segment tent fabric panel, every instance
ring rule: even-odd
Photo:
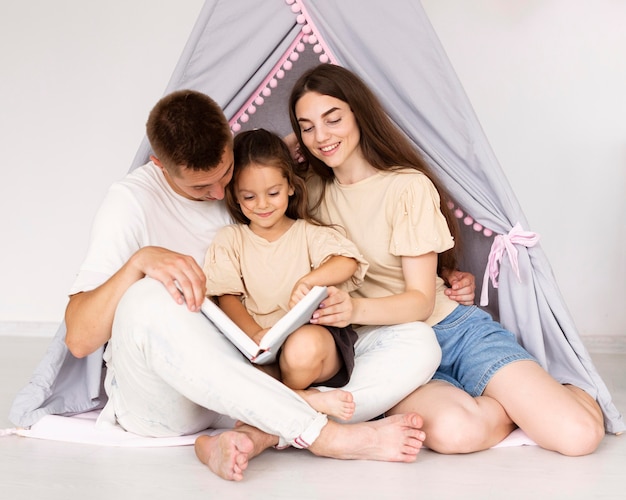
[[[229,119],[236,113],[271,70],[300,30],[294,15],[283,1],[238,0],[234,2],[226,0],[206,0],[188,41],[163,95],[179,89],[191,89],[201,91],[212,97],[222,108]],[[144,164],[152,151],[145,136],[130,169]]]

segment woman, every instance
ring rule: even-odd
[[[293,87],[289,103],[290,119],[301,150],[309,164],[311,203],[319,219],[345,228],[346,236],[354,242],[370,265],[364,285],[350,296],[345,293],[318,313],[319,324],[344,324],[377,325],[408,321],[424,321],[433,326],[442,349],[442,362],[431,382],[419,388],[392,409],[390,413],[417,411],[424,417],[427,447],[443,453],[465,453],[490,448],[519,426],[540,446],[567,455],[583,455],[595,451],[604,434],[603,419],[598,403],[578,387],[558,383],[515,341],[515,337],[477,307],[460,305],[448,299],[441,279],[437,277],[437,267],[454,269],[453,240],[454,224],[446,205],[446,194],[424,161],[405,136],[394,126],[376,97],[356,75],[338,66],[323,64],[304,73]]]

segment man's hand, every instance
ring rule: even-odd
[[[297,164],[301,164],[306,162],[306,159],[301,150],[296,136],[293,132],[283,138],[283,140],[289,148],[292,158]]]
[[[473,274],[457,270],[451,271],[445,269],[441,271],[441,275],[450,287],[445,290],[445,293],[449,298],[458,302],[463,305],[473,305],[475,298],[475,278]]]
[[[175,300],[181,304],[186,300],[189,310],[197,311],[203,302],[206,289],[206,279],[202,270],[192,257],[180,254],[158,247],[144,247],[133,254],[126,264],[105,282],[93,290],[71,295],[65,314],[65,319],[67,327],[66,344],[74,356],[81,357],[89,355],[107,342],[110,338],[115,311],[121,298],[131,285],[145,276],[149,276],[162,282]],[[182,295],[176,286],[175,281],[179,283],[182,290]]]
[[[145,275],[160,281],[178,304],[185,302],[190,311],[199,311],[206,294],[206,278],[202,269],[195,260],[190,256],[171,251],[161,247],[149,246],[141,249],[134,254],[130,262],[134,267]]]

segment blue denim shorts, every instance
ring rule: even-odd
[[[510,363],[521,360],[535,360],[517,341],[514,334],[506,330],[487,313],[475,306],[467,306],[459,305],[450,315],[433,327],[442,351],[442,361],[432,379],[445,381],[464,390],[474,397],[481,395],[493,375],[501,368]]]

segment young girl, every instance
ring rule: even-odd
[[[272,326],[315,285],[336,285],[350,291],[361,285],[367,266],[354,244],[333,228],[319,224],[308,213],[306,188],[302,179],[294,175],[289,149],[278,136],[263,129],[239,133],[234,140],[234,175],[225,195],[229,211],[238,224],[225,227],[218,232],[206,256],[204,270],[207,276],[207,294],[218,298],[219,305],[257,344]],[[322,393],[308,387],[322,383],[328,387],[342,387],[348,382],[354,365],[354,343],[357,335],[351,327],[340,327],[306,324],[288,337],[279,354],[278,371],[272,370],[274,375],[301,395],[315,409],[343,420],[350,419],[355,409],[351,393],[339,390]]]
[[[438,255],[452,246],[451,226],[444,192],[424,161],[405,136],[395,127],[374,95],[356,75],[338,66],[324,64],[306,72],[295,84],[289,100],[290,118],[302,152],[310,166],[309,192],[316,216],[324,222],[340,225],[371,264],[363,286],[350,294],[335,294],[314,317],[316,324],[333,324],[344,310],[343,321],[362,325],[375,325],[422,319],[433,326],[442,349],[442,362],[432,381],[419,388],[392,409],[390,413],[416,411],[424,417],[425,443],[431,449],[446,453],[471,452],[492,447],[519,425],[539,446],[568,455],[581,455],[594,452],[604,434],[603,420],[599,406],[590,396],[576,386],[559,384],[516,342],[515,337],[480,309],[457,304],[447,297],[441,280],[436,274]],[[454,255],[439,255],[440,265],[454,270]]]

